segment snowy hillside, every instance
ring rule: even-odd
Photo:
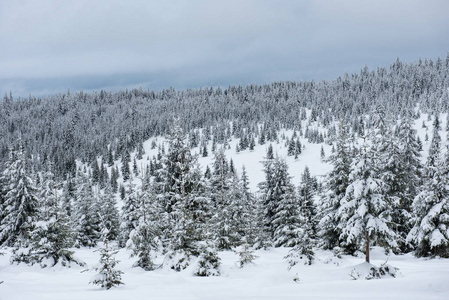
[[[24,99],[6,95],[0,106],[0,299],[177,299],[446,299],[449,294],[449,114],[449,59],[406,63],[396,60],[389,69],[381,67],[374,71],[365,68],[356,74],[347,74],[332,81],[276,82],[269,84],[180,90],[146,91],[139,89],[113,92],[61,94],[44,99],[31,97]]]
[[[122,280],[125,284],[108,291],[102,291],[88,283],[95,274],[94,268],[98,263],[99,253],[90,248],[74,249],[77,257],[87,265],[83,266],[74,265],[70,268],[59,266],[41,269],[38,265],[10,264],[11,248],[6,248],[4,256],[0,257],[0,279],[4,281],[0,286],[0,300],[23,299],[122,299],[126,298],[141,299],[243,299],[446,299],[449,294],[449,260],[417,258],[411,253],[396,255],[391,252],[387,255],[381,247],[374,247],[371,252],[371,263],[376,266],[387,264],[398,269],[394,277],[387,275],[381,280],[363,280],[369,272],[369,266],[365,264],[363,252],[357,252],[355,256],[337,254],[329,250],[316,249],[313,265],[305,265],[301,262],[290,269],[285,258],[292,248],[281,247],[266,250],[258,249],[254,254],[259,258],[240,269],[238,265],[238,252],[228,251],[217,252],[221,260],[220,277],[198,277],[194,275],[197,258],[185,270],[178,272],[164,268],[148,272],[132,266],[136,259],[130,258],[131,250],[121,249],[115,258],[121,261],[117,268],[124,272]],[[272,143],[274,152],[286,160],[295,185],[299,183],[305,167],[309,167],[312,175],[317,177],[321,183],[333,167],[320,156],[322,146],[327,158],[333,147],[324,143],[314,144],[308,142],[306,138],[300,138],[304,151],[296,158],[287,155],[286,138],[292,137],[293,131],[286,130],[279,133],[279,142]],[[267,152],[268,143],[263,145],[257,144],[253,150],[236,151],[237,139],[232,139],[225,153],[226,157],[232,160],[239,173],[245,165],[250,182],[250,187],[253,192],[258,192],[258,184],[265,180],[262,162]],[[429,135],[432,122],[425,113],[415,121],[414,127],[423,143],[422,162],[426,160],[430,140],[425,137]],[[143,142],[145,154],[142,159],[136,161],[139,170],[145,170],[152,157],[157,155],[158,149],[154,144],[168,146],[166,138],[160,137]],[[204,173],[207,166],[212,167],[214,161],[213,154],[206,157],[199,156],[199,162]],[[156,266],[164,263],[164,254],[154,253]],[[134,176],[133,180],[139,187],[142,183],[141,179]],[[192,148],[192,153],[200,153],[200,147]],[[114,166],[121,168],[121,163],[117,160],[109,172]],[[442,137],[446,144],[445,131],[441,130]],[[120,208],[124,205],[116,194]],[[446,116],[441,114],[441,120],[446,120]],[[131,153],[132,162],[136,153]],[[423,122],[427,124],[427,128],[422,127]],[[447,128],[444,121],[441,128]],[[123,184],[121,176],[118,181]],[[314,201],[320,201],[318,196]]]
[[[287,151],[286,138],[290,138],[293,134],[293,130],[282,130],[279,134],[280,137],[286,137],[278,142],[269,143],[268,142],[263,145],[256,143],[254,150],[250,150],[236,151],[236,146],[240,141],[237,139],[233,139],[228,142],[228,147],[224,147],[225,153],[228,159],[232,159],[239,174],[244,165],[249,177],[251,192],[257,192],[259,183],[265,180],[264,176],[262,163],[267,152],[268,145],[272,143],[275,154],[286,160],[292,180],[295,185],[299,184],[301,175],[306,166],[310,169],[311,175],[316,176],[319,181],[323,181],[325,176],[330,172],[331,166],[326,160],[331,153],[332,146],[325,143],[309,143],[307,139],[303,137],[299,138],[303,146],[303,150],[298,158],[287,155]],[[421,159],[424,164],[427,157],[432,135],[432,116],[423,113],[414,123],[413,127],[423,144],[423,150],[421,153]],[[163,137],[149,139],[143,143],[145,154],[142,159],[136,159],[137,165],[139,172],[146,169],[149,163],[148,158],[155,156],[159,153],[157,148],[152,149],[153,140],[156,144],[168,146],[167,140]],[[214,157],[211,153],[205,158],[200,155],[200,147],[192,148],[192,153],[198,156],[198,161],[204,172],[207,166],[212,166]],[[441,127],[446,129],[447,123],[447,113],[440,114]],[[446,137],[448,133],[444,130],[440,130],[440,134],[444,145],[448,143]],[[142,181],[137,178],[133,178],[135,184],[140,185]],[[322,159],[321,155],[321,147],[323,147],[326,156]],[[115,166],[121,168],[122,164],[117,160]],[[212,146],[210,141],[207,145],[210,151]],[[303,128],[307,125],[307,121],[303,121]],[[131,156],[133,160],[136,155],[135,151]],[[325,131],[322,127],[318,126],[319,129]],[[220,150],[224,145],[219,145]],[[422,124],[426,124],[425,129]]]

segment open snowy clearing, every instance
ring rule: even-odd
[[[123,262],[118,265],[118,269],[124,271],[123,280],[125,285],[109,290],[103,290],[89,283],[96,271],[82,271],[88,268],[92,268],[98,263],[98,253],[88,249],[77,250],[76,255],[88,264],[86,268],[77,266],[70,268],[59,267],[42,269],[38,266],[10,265],[8,253],[0,258],[0,276],[4,283],[0,285],[0,300],[24,299],[31,300],[43,299],[47,300],[56,299],[176,299],[396,299],[448,299],[449,291],[449,259],[416,259],[411,254],[399,256],[392,255],[388,257],[388,263],[399,269],[398,277],[369,280],[352,280],[350,274],[355,266],[360,266],[364,261],[363,254],[359,257],[344,256],[339,260],[329,251],[318,251],[314,264],[310,266],[298,265],[288,271],[286,261],[282,259],[288,252],[289,248],[277,248],[266,251],[260,250],[255,253],[260,257],[254,263],[241,269],[236,265],[237,255],[232,252],[220,252],[222,263],[220,277],[194,277],[192,267],[178,273],[167,269],[146,272],[139,268],[132,268],[133,259],[129,259],[129,252],[122,249],[116,257]],[[382,249],[376,247],[372,252],[372,264],[381,265],[387,258]],[[295,276],[300,280],[295,282]]]

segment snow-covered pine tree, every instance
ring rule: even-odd
[[[78,174],[77,179],[77,188],[76,199],[74,205],[74,213],[72,218],[76,228],[77,239],[76,244],[77,246],[94,247],[99,240],[101,235],[100,221],[98,214],[100,208],[98,204],[98,198],[94,192],[92,183],[90,178],[83,174]]]
[[[101,231],[102,239],[103,243],[99,250],[100,254],[99,266],[94,269],[99,273],[94,276],[90,282],[91,284],[100,285],[101,288],[108,290],[113,287],[123,284],[122,280],[122,276],[123,272],[115,268],[119,262],[119,261],[115,259],[114,255],[118,253],[118,250],[113,249],[112,250],[107,237],[109,234],[108,229],[103,222]]]
[[[434,126],[433,136],[425,168],[426,176],[426,180],[422,189],[413,202],[413,209],[415,217],[413,219],[414,225],[406,239],[415,246],[415,255],[419,257],[426,256],[432,256],[449,257],[449,191],[448,187],[449,181],[447,164],[442,160],[441,147],[441,138],[438,132],[437,126]]]
[[[340,245],[340,238],[341,230],[338,225],[340,222],[338,212],[340,205],[340,201],[344,198],[349,182],[349,177],[352,160],[352,153],[350,147],[349,128],[341,123],[340,122],[338,139],[337,139],[335,147],[335,152],[329,156],[328,161],[333,167],[329,174],[327,175],[325,185],[325,192],[321,200],[319,219],[319,233],[324,249],[332,249]]]
[[[273,191],[274,200],[277,202],[274,205],[274,214],[271,223],[273,230],[273,240],[276,247],[282,246],[293,247],[298,243],[298,235],[301,225],[299,217],[299,202],[295,192],[294,186],[291,182],[291,177],[288,172],[288,166],[284,159],[276,157],[273,163],[273,179],[275,179],[275,185]]]
[[[153,260],[152,252],[158,249],[158,242],[160,234],[159,229],[158,219],[162,210],[154,194],[151,185],[143,185],[141,194],[139,200],[138,210],[136,212],[138,219],[136,228],[131,231],[127,245],[127,247],[133,251],[131,257],[137,257],[138,259],[133,266],[142,268],[147,271],[154,270],[156,267]]]
[[[164,160],[165,167],[162,172],[165,179],[164,208],[168,216],[168,254],[166,258],[166,263],[173,269],[179,271],[183,270],[190,264],[191,256],[195,256],[199,254],[197,232],[195,223],[194,212],[197,208],[197,204],[204,203],[203,198],[198,197],[199,178],[201,173],[198,168],[195,168],[196,162],[196,157],[192,155],[190,150],[187,146],[185,137],[180,127],[178,119],[174,119],[170,134],[168,138],[169,144],[169,149]]]
[[[129,238],[130,234],[137,226],[139,217],[138,216],[140,193],[135,184],[129,182],[128,187],[128,191],[126,194],[120,217],[119,247],[125,247]]]
[[[225,155],[223,148],[215,152],[215,158],[213,164],[213,168],[210,180],[210,195],[214,208],[214,213],[211,220],[215,243],[219,250],[230,250],[235,244],[237,239],[237,229],[232,219],[234,209],[236,208],[232,206],[232,200],[236,200],[231,197],[231,178],[232,174],[229,169],[229,164]]]
[[[371,243],[373,242],[387,249],[397,249],[397,234],[392,230],[391,213],[392,205],[384,193],[386,184],[382,181],[381,166],[381,160],[379,148],[382,146],[382,141],[385,130],[385,115],[382,107],[377,107],[375,111],[371,116],[373,118],[371,126],[373,128],[370,133],[370,145],[364,137],[364,141],[352,163],[348,186],[340,207],[338,211],[340,222],[342,245],[344,247],[354,244],[361,250],[364,246],[365,250],[366,262],[370,261],[369,251]]]
[[[200,165],[196,162],[192,171],[192,181],[194,187],[188,203],[187,208],[190,213],[192,220],[192,234],[195,245],[198,249],[200,241],[208,241],[210,245],[213,240],[213,233],[211,227],[212,226],[211,221],[213,208],[207,180],[201,175],[202,171]]]
[[[317,235],[316,234],[317,220],[317,209],[314,201],[314,197],[317,192],[317,182],[316,178],[311,176],[308,166],[305,166],[303,173],[301,176],[301,181],[298,187],[298,198],[302,212],[305,216],[308,224],[310,224],[313,231],[313,236]]]
[[[313,248],[316,242],[311,234],[313,231],[311,224],[308,223],[304,213],[301,213],[299,217],[301,225],[300,230],[298,233],[298,243],[290,250],[288,254],[284,257],[287,261],[290,269],[297,264],[302,261],[307,265],[311,265],[313,261],[315,253],[314,254]]]
[[[4,179],[3,172],[0,172],[0,209],[1,207],[0,214],[0,226],[1,226],[3,218],[5,217],[5,213],[3,205],[4,205],[5,200],[6,188],[6,184],[4,183]],[[0,242],[1,244],[1,239]]]
[[[285,258],[288,262],[290,268],[297,264],[302,260],[304,260],[304,264],[310,265],[314,258],[314,253],[313,249],[317,243],[316,239],[317,225],[317,216],[316,207],[313,199],[315,191],[314,190],[314,181],[307,166],[306,166],[302,175],[300,184],[298,188],[298,215],[297,217],[299,225],[299,229],[297,232],[296,243]]]
[[[199,276],[203,276],[207,277],[212,276],[219,276],[221,273],[220,269],[221,261],[220,257],[218,255],[215,247],[206,242],[206,243],[202,242],[200,248],[200,253],[198,258],[197,265],[194,275]]]
[[[261,225],[261,231],[258,238],[258,247],[266,248],[273,245],[273,241],[274,227],[272,223],[276,209],[276,205],[279,200],[279,195],[277,195],[277,183],[274,174],[274,162],[275,162],[272,145],[270,144],[268,148],[266,157],[262,163],[264,167],[265,181],[259,183],[258,185],[260,197],[259,200],[260,204],[259,205],[260,211],[259,213]]]
[[[41,267],[54,266],[58,264],[69,267],[72,262],[81,265],[84,264],[73,256],[74,252],[68,249],[74,245],[74,233],[71,227],[72,225],[65,209],[60,202],[53,173],[48,171],[44,174],[41,188],[41,193],[40,218],[31,234],[31,243],[29,248],[27,249],[28,253],[21,251],[21,255],[14,258],[17,262],[24,262],[32,264],[39,263]]]
[[[121,163],[122,163],[121,169],[123,180],[126,181],[130,178],[131,172],[129,164],[131,161],[130,152],[127,150],[126,149],[122,155]]]
[[[349,183],[344,197],[341,202],[337,217],[341,220],[338,226],[342,229],[340,237],[343,247],[354,244],[360,249],[365,248],[366,261],[370,263],[370,246],[372,242],[385,248],[397,248],[396,234],[391,228],[390,204],[387,197],[383,194],[384,184],[379,177],[378,167],[379,161],[378,154],[375,147],[369,147],[366,141],[364,142],[357,157],[355,157],[351,167],[351,172],[349,178]]]
[[[97,188],[99,203],[98,203],[100,207],[99,212],[103,219],[103,221],[108,229],[108,237],[107,237],[109,241],[117,240],[119,235],[120,224],[119,217],[119,213],[117,207],[117,202],[114,194],[110,186],[106,186],[102,193],[98,187]]]
[[[231,158],[230,165],[230,176],[229,203],[228,203],[230,215],[230,228],[229,232],[231,233],[230,238],[231,246],[234,247],[241,245],[245,234],[242,226],[247,223],[245,211],[245,201],[247,201],[246,196],[244,192],[238,172],[235,169],[232,159]]]
[[[42,195],[42,205],[40,207],[40,219],[36,224],[35,228],[31,233],[31,239],[30,246],[26,249],[16,251],[13,257],[13,262],[23,262],[31,264],[39,263],[43,267],[52,267],[58,264],[69,267],[72,262],[79,265],[85,265],[73,256],[74,252],[68,249],[74,245],[74,235],[69,218],[66,211],[61,205],[52,172],[47,172],[44,177],[41,187]]]
[[[294,156],[296,151],[296,143],[293,137],[292,137],[289,142],[288,144],[287,153],[288,156]]]
[[[33,230],[38,219],[39,208],[39,201],[37,188],[33,179],[28,172],[26,166],[26,156],[23,150],[21,142],[19,140],[19,149],[16,151],[10,151],[10,156],[9,161],[2,175],[2,179],[5,191],[5,196],[2,209],[2,213],[3,217],[0,226],[0,244],[5,246],[26,247],[30,241],[30,235]]]
[[[239,257],[238,264],[240,268],[242,268],[246,265],[253,263],[254,260],[258,258],[258,256],[254,254],[254,251],[248,242],[247,242],[245,237],[244,236],[244,241],[240,248],[236,253],[237,253]]]
[[[204,213],[201,206],[205,204],[204,199],[200,199],[193,193],[183,195],[182,200],[177,202],[173,208],[171,216],[172,224],[171,222],[172,242],[171,247],[174,251],[186,256],[189,261],[191,256],[198,256],[200,252],[198,243],[203,235],[206,236],[207,232],[205,232],[204,223],[195,224],[195,218],[199,220],[203,218],[202,213]],[[183,265],[181,269],[182,269],[188,265]],[[200,200],[197,203],[196,200]]]
[[[246,243],[250,247],[254,246],[260,230],[259,225],[259,210],[258,203],[259,203],[253,193],[251,193],[249,186],[249,179],[246,170],[245,165],[242,168],[242,174],[240,178],[240,187],[242,195],[241,202],[241,224],[238,225],[238,231],[244,240],[244,246]]]
[[[62,206],[66,212],[67,216],[70,218],[73,212],[73,204],[76,198],[76,192],[75,181],[73,177],[67,176],[67,178],[65,182],[63,187],[62,198]]]
[[[302,152],[302,145],[299,139],[299,137],[296,141],[295,146],[295,159],[298,159],[299,156]]]
[[[379,150],[381,157],[381,164],[380,168],[381,178],[385,183],[384,192],[392,208],[392,220],[393,228],[397,234],[399,248],[404,252],[409,250],[405,240],[411,228],[410,220],[412,216],[411,211],[411,206],[413,199],[416,195],[416,190],[419,183],[419,177],[421,166],[418,147],[414,131],[411,127],[413,123],[411,117],[406,116],[400,123],[396,135],[393,124],[388,125],[387,134],[383,135],[382,143]]]

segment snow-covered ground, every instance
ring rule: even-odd
[[[418,259],[409,254],[400,256],[388,256],[388,264],[400,269],[397,277],[371,280],[352,280],[350,274],[354,267],[364,262],[364,257],[344,256],[340,259],[334,257],[330,251],[318,251],[316,260],[311,266],[297,265],[289,271],[287,263],[283,258],[288,252],[289,248],[276,248],[269,250],[260,250],[256,252],[259,257],[254,264],[239,268],[236,264],[238,257],[234,252],[219,252],[222,262],[222,275],[218,277],[194,277],[190,268],[180,272],[164,269],[146,272],[139,268],[132,268],[133,259],[129,259],[129,252],[121,250],[116,257],[122,261],[117,267],[124,272],[123,279],[124,285],[108,290],[102,290],[88,283],[96,271],[82,271],[93,267],[98,261],[98,253],[88,249],[77,250],[76,255],[87,263],[86,267],[63,268],[59,267],[42,269],[38,266],[10,265],[8,254],[0,258],[0,280],[5,281],[0,286],[0,300],[25,300],[80,299],[84,300],[121,299],[318,299],[402,299],[413,300],[449,299],[449,259]],[[372,252],[372,264],[379,265],[385,262],[387,258],[382,249],[376,247]],[[296,276],[299,280],[293,281]]]

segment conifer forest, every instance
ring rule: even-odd
[[[366,67],[357,72],[322,81],[281,81],[272,83],[153,91],[148,89],[88,92],[66,92],[43,97],[19,97],[7,92],[0,102],[0,248],[0,292],[10,284],[9,295],[13,295],[19,272],[45,272],[52,269],[62,281],[65,275],[77,282],[86,282],[80,297],[95,289],[91,284],[118,292],[143,293],[135,282],[148,286],[147,293],[163,283],[171,287],[196,283],[203,299],[209,296],[195,280],[207,280],[215,288],[221,288],[217,280],[226,280],[231,287],[259,272],[270,274],[267,281],[299,289],[320,277],[345,281],[344,289],[351,289],[352,280],[387,278],[388,292],[420,281],[403,281],[414,276],[410,262],[430,266],[419,277],[432,273],[432,265],[444,265],[434,276],[436,282],[448,282],[449,250],[449,55],[435,60],[425,58],[406,63],[398,59],[389,65],[372,70]],[[254,284],[254,291],[264,285],[262,281]],[[448,289],[435,296],[445,297]],[[275,260],[282,267],[272,267]]]

